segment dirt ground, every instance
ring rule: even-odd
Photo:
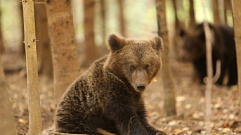
[[[205,134],[204,126],[205,122],[205,87],[198,84],[193,77],[193,71],[191,63],[180,63],[171,59],[171,63],[176,93],[176,100],[177,116],[167,117],[163,117],[162,84],[160,73],[157,76],[157,82],[153,82],[150,84],[145,92],[145,97],[148,120],[155,127],[166,132],[170,135],[191,135]],[[240,120],[238,122],[239,105],[238,90],[237,86],[230,87],[222,86],[214,86],[212,90],[212,103],[211,126],[213,135],[226,134],[226,135],[241,134]],[[9,54],[7,53],[2,57],[2,62],[5,69],[12,69],[7,71],[6,74],[7,81],[9,85],[9,91],[13,105],[13,112],[17,125],[17,129],[18,135],[26,135],[28,128],[28,94],[26,86],[27,85],[25,68],[18,68],[25,65],[24,60],[13,53]],[[53,80],[42,75],[39,75],[39,87],[40,93],[43,129],[51,127],[53,120],[53,116],[55,109],[55,105],[53,95]],[[18,70],[13,73],[12,70]]]

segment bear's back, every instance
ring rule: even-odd
[[[81,127],[85,127],[82,122],[91,121],[91,119],[96,118],[103,117],[105,110],[102,109],[112,105],[111,101],[116,100],[120,100],[124,101],[126,99],[131,99],[131,96],[125,84],[117,77],[113,74],[105,70],[104,69],[104,64],[107,58],[106,56],[101,58],[94,62],[91,66],[86,72],[73,82],[64,94],[59,103],[57,108],[55,121],[56,125],[56,131],[62,132],[67,131],[69,132],[73,127],[78,127],[78,129],[73,129],[73,131],[83,131],[87,129],[81,129]],[[59,127],[66,127],[64,128],[57,128]]]

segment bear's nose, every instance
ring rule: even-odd
[[[143,84],[139,84],[138,86],[137,84],[137,89],[141,91],[145,89],[145,85]]]

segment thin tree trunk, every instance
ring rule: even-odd
[[[106,4],[105,0],[100,0],[101,13],[102,25],[102,35],[103,41],[102,45],[105,45],[106,43],[106,10],[105,10],[106,8],[105,4]]]
[[[193,0],[189,0],[189,12],[190,18],[189,23],[189,27],[193,27],[196,23],[195,18],[194,5],[194,1]]]
[[[23,7],[24,25],[25,45],[26,57],[27,77],[27,87],[29,94],[29,134],[32,135],[39,135],[41,134],[42,126],[41,116],[40,105],[40,100],[38,88],[38,68],[37,64],[36,43],[35,27],[34,8],[34,1],[32,0],[27,0],[29,1],[22,2]]]
[[[175,91],[173,81],[172,72],[171,74],[171,69],[169,61],[169,45],[166,21],[165,1],[166,0],[156,0],[157,22],[158,20],[158,35],[163,38],[164,50],[162,57],[162,60],[164,64],[162,66],[162,71],[163,89],[164,107],[165,115],[167,116],[176,115],[176,108]]]
[[[36,35],[38,40],[40,40],[37,43],[38,53],[38,57],[40,65],[40,73],[41,73],[49,77],[52,77],[53,75],[53,69],[51,52],[51,48],[49,42],[48,31],[47,16],[46,9],[45,5],[41,4],[36,4],[35,7],[36,25]]]
[[[125,24],[124,9],[124,0],[118,0],[119,4],[119,10],[120,24],[120,28],[122,36],[126,36]]]
[[[3,70],[3,68],[1,64],[0,65],[0,109],[1,107],[0,115],[0,119],[1,123],[0,128],[1,134],[6,135],[15,135],[16,133],[16,127],[14,119],[12,112],[12,105],[9,99],[8,88],[5,77]],[[1,61],[1,57],[0,55],[0,59]]]
[[[24,27],[23,20],[24,22],[23,17],[23,9],[21,4],[19,4],[19,13],[21,17],[20,18],[21,33],[21,37],[20,38],[21,40],[20,41],[18,53],[20,57],[24,57],[25,56],[25,52],[24,37]]]
[[[219,5],[218,0],[212,0],[213,13],[214,23],[216,24],[220,23],[220,18],[218,8]]]
[[[224,0],[224,18],[225,24],[228,24],[228,17],[229,13],[228,15],[229,12],[227,11],[231,11],[231,14],[233,18],[232,9],[232,4],[231,0]]]
[[[228,3],[227,2],[229,1],[225,0],[224,0],[224,23],[227,24],[227,9],[228,11],[227,7],[228,9],[227,5]]]
[[[211,92],[213,84],[213,73],[212,56],[212,42],[211,31],[208,24],[207,19],[207,15],[205,11],[205,0],[202,0],[202,5],[204,16],[204,23],[203,27],[204,27],[205,36],[206,42],[205,40],[206,48],[206,59],[207,68],[206,66],[207,72],[207,80],[205,93],[206,101],[206,107],[205,124],[206,133],[207,135],[211,134],[211,125],[210,127],[211,119]]]
[[[236,48],[237,62],[238,68],[237,66],[238,70],[238,79],[239,95],[240,110],[239,113],[239,120],[241,120],[241,20],[240,22],[241,16],[241,4],[240,0],[233,0],[233,7],[234,23],[235,38]]]
[[[174,26],[175,28],[173,30],[173,34],[172,38],[173,36],[172,42],[169,43],[173,45],[173,50],[175,59],[179,60],[179,47],[177,41],[179,37],[179,31],[181,27],[181,24],[179,19],[178,18],[177,12],[178,12],[176,0],[172,0],[173,7],[175,19],[174,22],[175,20],[175,26]]]
[[[205,122],[205,126],[207,134],[210,134],[211,132],[211,125],[210,127],[211,119],[211,93],[213,82],[213,75],[212,54],[212,44],[211,33],[210,29],[206,20],[205,20],[204,24],[204,28],[206,41],[206,50],[207,66],[207,77],[208,75],[207,81],[205,94],[206,100],[206,111]]]
[[[0,55],[4,53],[5,49],[3,42],[2,35],[2,31],[1,27],[0,28]],[[3,9],[0,8],[0,26],[1,26],[2,26],[1,22],[2,18],[2,14],[1,10]],[[0,1],[0,7],[1,7],[1,2],[3,1]]]
[[[180,22],[178,18],[177,11],[177,5],[176,0],[172,0],[173,4],[174,11],[175,17],[175,28],[178,28],[180,24]]]
[[[84,0],[84,25],[85,31],[84,29],[85,41],[85,59],[82,65],[82,66],[87,67],[95,60],[97,56],[96,53],[95,41],[94,26],[95,4],[95,0]]]
[[[75,38],[73,23],[73,19],[71,11],[71,1],[57,0],[49,0],[46,4],[47,13],[48,19],[48,26],[49,33],[52,49],[52,54],[54,73],[54,83],[55,99],[56,103],[58,102],[62,95],[70,84],[79,76],[80,70],[80,65],[78,59],[77,48]]]

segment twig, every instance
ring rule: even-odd
[[[215,84],[218,80],[220,76],[221,72],[221,60],[217,60],[216,65],[216,72],[213,78],[213,83]]]
[[[97,132],[98,132],[104,135],[117,135],[112,133],[111,133],[103,129],[99,128],[97,128]]]
[[[87,134],[73,134],[67,133],[53,132],[49,132],[49,135],[89,135]]]

